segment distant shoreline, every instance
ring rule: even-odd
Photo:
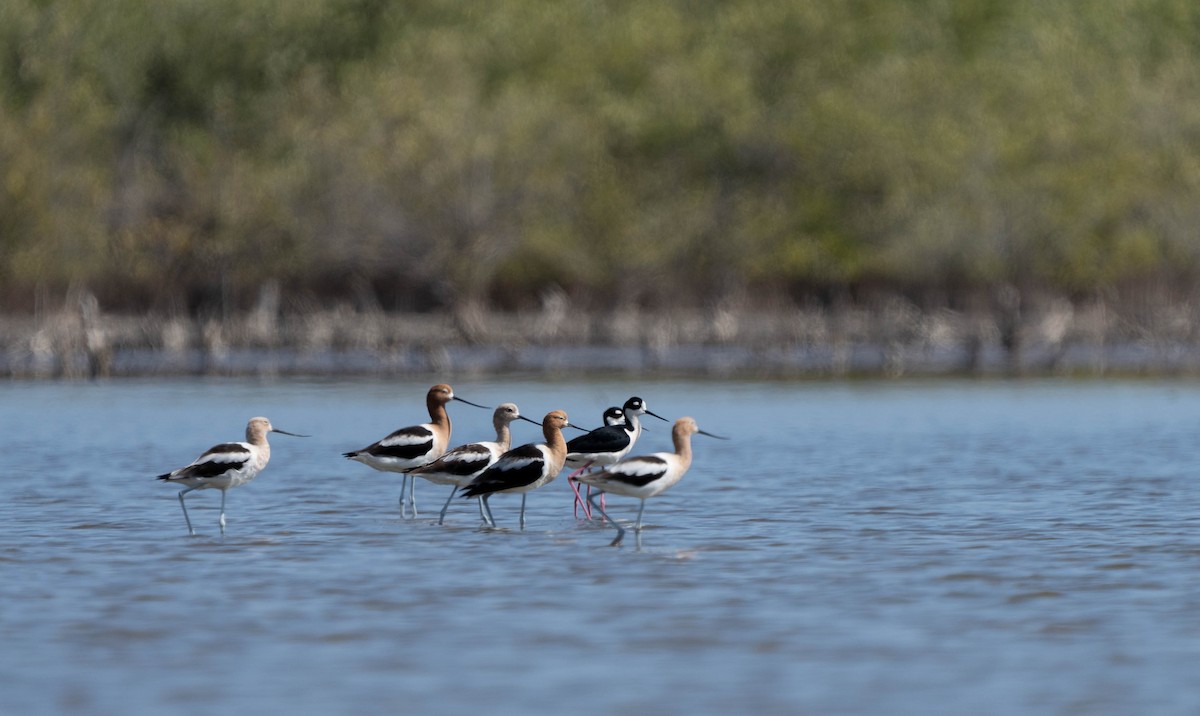
[[[1054,375],[1200,375],[1200,341],[1187,306],[1162,305],[1142,317],[1101,304],[1078,306],[1055,300],[1018,313],[923,311],[899,300],[870,308],[759,310],[567,312],[562,306],[515,314],[472,312],[424,314],[361,313],[346,309],[291,315],[254,311],[222,320],[102,314],[87,305],[37,317],[0,317],[0,375],[25,379],[166,376],[383,376],[520,374],[549,375],[624,374],[771,378]]]

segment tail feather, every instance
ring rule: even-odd
[[[163,473],[165,474],[157,475],[156,479],[164,481],[167,481],[171,479],[172,473]]]
[[[353,451],[349,452],[343,453],[343,457],[350,459],[355,459],[358,455],[359,451]]]
[[[459,489],[459,496],[463,498],[473,498],[492,493],[494,489],[489,489],[488,485],[473,482]]]

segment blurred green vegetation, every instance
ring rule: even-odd
[[[7,0],[0,4],[0,309],[27,310],[37,298],[83,284],[118,310],[193,311],[253,304],[262,281],[279,280],[289,306],[346,301],[416,311],[487,300],[510,308],[536,303],[543,285],[560,285],[578,305],[695,305],[730,300],[801,300],[870,287],[949,296],[1006,284],[1079,295],[1143,281],[1185,286],[1200,276],[1200,8],[1194,0],[689,0],[499,0],[482,4],[447,0]]]

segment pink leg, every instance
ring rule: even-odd
[[[574,495],[574,515],[578,520],[580,507],[582,507],[587,519],[591,519],[590,511],[590,507],[584,500],[580,493],[578,482],[574,478],[583,473],[592,463],[589,462],[572,473],[568,477],[568,483],[572,488]]]
[[[587,518],[592,520],[592,515],[590,507],[590,500],[592,492],[592,485],[587,486],[585,505],[587,505]],[[606,493],[602,492],[600,494],[600,504],[602,511],[606,506],[605,501]]]
[[[579,511],[582,499],[580,493],[578,484],[572,477],[568,477],[568,482],[574,494],[574,509],[573,513],[575,518],[578,519],[579,515]]]

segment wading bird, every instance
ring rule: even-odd
[[[623,408],[614,406],[606,409],[602,415],[602,425],[600,429],[607,427],[622,426],[626,425],[626,421]],[[590,509],[580,492],[579,484],[569,476],[568,483],[574,495],[574,516],[578,518],[581,507],[586,515],[590,520]],[[568,441],[568,458],[571,454],[572,446],[580,437]],[[568,462],[565,466],[572,467],[578,467],[578,465],[572,465]]]
[[[660,494],[680,481],[691,465],[692,459],[691,436],[697,433],[719,439],[727,439],[699,429],[695,420],[689,417],[682,417],[675,422],[672,432],[674,452],[662,452],[625,459],[595,473],[582,474],[576,479],[599,489],[599,494],[609,493],[641,499],[634,529],[637,539],[637,548],[641,548],[642,521],[646,500]],[[620,545],[626,531],[613,520],[595,500],[597,494],[588,497],[592,505],[618,532],[610,546]]]
[[[628,399],[621,408],[624,423],[607,425],[570,440],[567,445],[566,465],[577,469],[568,476],[568,482],[572,483],[578,476],[591,467],[602,467],[616,463],[630,452],[642,432],[639,416],[646,414],[667,422],[667,420],[649,410],[644,400],[635,396]],[[576,502],[576,517],[579,507],[583,508],[586,518],[591,519],[590,507],[584,502],[576,486],[572,484]],[[606,410],[606,424],[608,414]]]
[[[542,422],[545,442],[525,444],[506,453],[459,492],[464,497],[482,497],[482,506],[485,519],[492,528],[496,526],[487,500],[493,493],[520,493],[522,498],[519,522],[521,531],[525,529],[525,508],[527,493],[552,481],[562,469],[566,454],[566,444],[561,432],[569,423],[565,412],[556,410],[547,414]]]
[[[360,462],[380,471],[398,472],[403,474],[399,504],[402,519],[406,517],[406,487],[408,501],[411,505],[412,517],[417,517],[414,483],[410,483],[407,471],[428,463],[441,456],[448,447],[452,425],[445,406],[448,402],[455,400],[480,408],[484,407],[455,396],[451,387],[445,384],[431,386],[426,397],[426,406],[432,422],[398,429],[382,439],[362,449],[345,453],[343,457]]]
[[[195,490],[216,489],[221,490],[221,501],[219,522],[221,534],[225,533],[225,503],[227,490],[244,484],[255,478],[268,464],[270,457],[270,448],[266,435],[270,432],[299,437],[310,437],[292,433],[274,427],[266,417],[254,417],[247,423],[245,442],[225,443],[214,446],[205,452],[191,464],[168,473],[157,476],[158,480],[185,485],[184,489],[177,494],[190,535],[195,535],[183,496]]]
[[[438,524],[442,525],[449,506],[458,489],[468,484],[477,476],[497,461],[511,447],[511,436],[510,423],[519,419],[538,425],[539,424],[520,415],[518,407],[512,403],[504,403],[497,407],[493,416],[493,424],[496,431],[496,440],[473,443],[460,446],[448,451],[432,462],[408,471],[408,475],[423,478],[437,484],[454,486],[440,513]],[[480,514],[485,520],[482,498],[480,498]]]

